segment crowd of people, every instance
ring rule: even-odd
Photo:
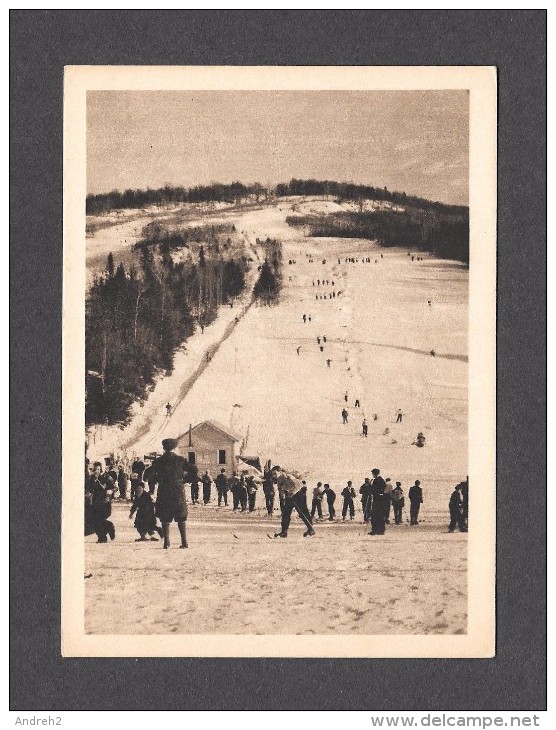
[[[321,521],[335,521],[337,494],[328,483],[317,482],[310,495],[310,507],[307,481],[294,478],[276,465],[259,477],[243,469],[228,476],[224,467],[214,479],[207,469],[200,477],[196,468],[175,452],[178,443],[172,438],[162,441],[164,454],[147,466],[141,459],[116,464],[114,459],[107,459],[104,468],[101,462],[85,463],[85,535],[96,534],[99,544],[115,539],[115,527],[110,519],[113,499],[130,502],[129,518],[133,519],[138,535],[137,542],[164,540],[165,549],[170,546],[169,525],[174,519],[178,526],[182,549],[187,547],[185,524],[188,516],[186,488],[190,489],[191,505],[202,504],[213,505],[213,486],[218,507],[227,507],[230,494],[232,511],[254,513],[256,508],[259,489],[264,499],[264,510],[269,517],[278,509],[281,515],[281,529],[273,536],[286,539],[293,511],[297,513],[307,528],[303,536],[315,535],[314,524]],[[341,490],[341,521],[354,521],[358,494],[363,523],[370,524],[370,535],[384,535],[388,524],[401,525],[407,512],[406,501],[402,483],[383,476],[376,467],[356,491],[351,480]],[[457,528],[464,533],[468,528],[468,479],[455,486],[447,505],[450,516],[449,533]],[[409,515],[404,520],[417,527],[424,493],[419,479],[408,490]]]

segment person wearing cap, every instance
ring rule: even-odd
[[[174,519],[178,524],[181,540],[180,548],[188,548],[186,536],[187,507],[184,484],[186,474],[189,470],[188,464],[185,458],[175,453],[177,443],[176,439],[169,438],[162,441],[163,455],[154,460],[148,480],[158,484],[156,504],[156,515],[161,521],[164,541],[163,546],[167,550],[170,546],[169,526]]]
[[[386,487],[386,483],[380,475],[380,470],[376,468],[372,470],[373,479],[372,477],[370,492],[372,501],[370,510],[371,530],[368,535],[383,535],[385,532],[385,505],[388,498],[385,494]]]
[[[348,481],[346,487],[342,490],[341,494],[344,498],[342,510],[342,521],[346,521],[345,520],[348,510],[350,515],[350,520],[353,520],[355,514],[354,499],[356,496],[355,490],[352,485],[352,481]]]
[[[283,471],[278,478],[278,489],[284,496],[284,506],[282,511],[281,530],[279,533],[275,533],[274,537],[287,538],[292,513],[295,508],[307,528],[304,537],[312,536],[315,534],[310,517],[305,507],[306,503],[306,492],[302,491],[304,486],[302,482],[289,476]]]
[[[423,491],[420,485],[420,481],[416,480],[414,485],[410,489],[408,495],[410,502],[410,526],[418,525],[418,517],[421,505],[423,501]]]

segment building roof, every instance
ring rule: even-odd
[[[242,441],[242,436],[233,431],[229,428],[217,421],[212,419],[208,419],[192,427],[191,431],[194,432],[202,426],[208,426],[214,429],[219,431],[234,441]],[[179,440],[189,435],[189,429],[176,438]]]

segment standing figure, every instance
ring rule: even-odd
[[[418,525],[418,517],[420,509],[420,506],[423,502],[423,491],[420,485],[420,481],[416,480],[414,485],[410,489],[408,495],[410,502],[410,525]]]
[[[334,505],[336,497],[336,493],[331,489],[329,484],[324,484],[323,490],[327,500],[328,509],[329,515],[328,520],[332,522],[335,518],[335,510]]]
[[[362,426],[362,435],[366,438],[368,435],[368,426],[366,420],[367,419],[363,419]]]
[[[192,504],[199,504],[199,477],[196,468],[191,480],[191,488],[190,486]]]
[[[172,407],[170,403],[167,403],[165,407],[166,411],[166,417],[169,417],[171,414]]]
[[[303,322],[306,323],[307,319],[307,318],[306,314],[303,314]]]
[[[311,512],[310,516],[313,521],[316,512],[319,520],[323,519],[322,507],[323,491],[322,486],[322,482],[319,481],[313,491],[312,503],[311,508]]]
[[[275,481],[272,471],[265,473],[263,484],[263,491],[265,498],[265,505],[269,516],[272,516],[274,510],[275,488]]]
[[[390,510],[392,502],[392,498],[393,486],[392,482],[390,478],[386,478],[385,483],[384,500],[385,520],[386,524],[390,524],[389,515],[390,517]]]
[[[359,408],[360,406],[360,401],[357,397],[357,399],[355,399],[354,407]]]
[[[158,489],[156,503],[156,516],[161,520],[164,541],[163,548],[168,550],[170,546],[170,537],[169,533],[170,523],[175,520],[177,522],[181,540],[180,548],[187,548],[186,531],[187,509],[184,487],[185,475],[188,471],[189,465],[183,457],[175,453],[177,442],[173,437],[162,440],[163,455],[154,460],[152,466],[151,479],[158,484]]]
[[[347,404],[348,400],[348,392],[346,391],[344,395],[344,400]]]
[[[253,476],[249,476],[246,480],[247,491],[248,499],[248,511],[253,512],[255,508],[256,498],[257,491],[258,487]]]
[[[448,529],[449,532],[454,532],[457,524],[460,532],[467,532],[463,515],[463,501],[461,493],[462,485],[461,483],[456,485],[450,497],[449,503],[450,523]]]
[[[295,509],[305,524],[307,528],[304,537],[314,536],[315,532],[312,525],[310,517],[305,508],[306,497],[302,491],[303,485],[300,481],[288,476],[284,471],[278,478],[278,486],[284,497],[284,504],[282,512],[281,531],[273,536],[278,537],[287,538],[292,511]]]
[[[232,494],[233,507],[233,511],[238,511],[240,504],[240,481],[235,471],[232,476],[229,483],[230,490]]]
[[[352,485],[352,481],[348,481],[346,488],[345,486],[341,493],[344,499],[342,509],[342,521],[346,521],[345,520],[348,510],[350,515],[350,520],[354,519],[355,512],[354,501],[356,494],[355,490]]]
[[[228,480],[225,474],[225,470],[223,467],[220,472],[217,476],[215,480],[218,498],[218,504],[219,508],[223,503],[226,507],[227,505]]]
[[[162,530],[157,527],[154,506],[151,495],[140,485],[136,491],[136,495],[130,510],[129,519],[136,513],[134,525],[140,536],[136,541],[147,541],[147,533],[152,541],[156,541],[159,539],[154,535],[157,531],[162,537]]]
[[[396,423],[401,423],[403,414],[401,409],[398,409],[397,412]]]
[[[210,502],[211,498],[211,494],[212,478],[207,469],[202,477],[203,491],[203,502],[205,506]]]
[[[347,424],[348,422],[348,413],[346,409],[344,408],[341,413],[343,421],[343,424]]]
[[[126,500],[127,494],[127,475],[124,470],[122,465],[118,466],[117,480],[119,495],[120,500]]]
[[[385,532],[385,496],[386,484],[384,480],[380,475],[380,470],[376,468],[372,470],[373,478],[371,484],[371,492],[372,502],[370,515],[371,525],[371,531],[367,534],[374,535],[383,535]]]
[[[102,472],[102,467],[99,461],[93,465],[93,473],[90,478],[86,491],[87,501],[90,507],[86,515],[92,528],[92,530],[97,536],[97,542],[106,544],[108,535],[112,541],[115,539],[115,529],[113,523],[108,519],[111,515],[111,499],[112,493],[110,489],[106,489],[101,480]]]
[[[361,501],[363,516],[364,523],[368,523],[370,514],[371,498],[371,484],[370,480],[367,476],[364,481],[359,490],[361,497]]]
[[[326,361],[327,363],[327,367],[330,368],[331,363],[331,359],[327,359]]]
[[[393,490],[391,495],[394,514],[395,525],[401,524],[402,520],[402,512],[405,502],[402,486],[400,481],[396,482],[396,486]]]

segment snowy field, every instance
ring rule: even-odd
[[[461,264],[426,255],[412,261],[406,249],[382,249],[367,240],[306,237],[285,223],[292,203],[228,214],[256,254],[256,238],[276,237],[283,241],[284,287],[278,307],[247,307],[248,300],[223,309],[214,325],[194,334],[176,357],[173,375],[161,380],[143,407],[136,407],[130,427],[98,429],[89,454],[94,459],[113,450],[130,456],[160,449],[160,439],[185,433],[191,423],[213,418],[231,427],[246,439],[245,453],[257,454],[305,477],[311,490],[317,480],[329,482],[338,495],[336,510],[342,509],[339,493],[349,478],[357,488],[374,467],[402,484],[406,494],[416,478],[425,490],[420,526],[389,526],[384,537],[367,537],[359,511],[353,524],[318,524],[316,538],[303,540],[301,523],[294,519],[288,540],[269,542],[267,533],[277,531],[279,516],[239,515],[212,506],[192,508],[188,525],[190,549],[162,551],[160,543],[137,544],[126,505],[115,503],[113,512],[117,533],[116,542],[97,546],[94,536],[86,539],[86,573],[94,574],[86,582],[86,631],[93,633],[449,633],[466,633],[467,535],[447,533],[447,503],[452,487],[467,475],[467,374],[468,270]],[[349,422],[342,425],[341,411],[347,391]],[[411,445],[420,430],[426,437],[425,449]],[[361,435],[362,418],[369,423],[368,439]],[[397,408],[403,410],[403,423],[394,423]],[[172,416],[166,419],[163,405],[172,403]],[[316,337],[327,337],[321,352]],[[305,202],[298,210],[304,214],[312,206]],[[359,259],[357,263],[345,263],[346,256]],[[110,230],[102,229],[88,243]]]

